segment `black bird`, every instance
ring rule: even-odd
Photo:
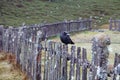
[[[69,35],[66,31],[62,32],[60,35],[60,39],[62,42],[63,43],[67,45],[68,44],[74,44],[74,43],[71,39]]]

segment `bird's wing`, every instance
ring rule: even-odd
[[[65,38],[63,35],[60,35],[60,39],[64,44]]]
[[[66,37],[68,41],[72,44],[74,44],[74,43],[71,39],[69,35],[66,36]]]

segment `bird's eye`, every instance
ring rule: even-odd
[[[65,35],[68,33],[64,32]]]

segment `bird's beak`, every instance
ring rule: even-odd
[[[71,34],[66,34],[69,36]]]

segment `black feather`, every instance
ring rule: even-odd
[[[64,31],[64,33],[63,31],[60,35],[60,38],[61,42],[67,45],[68,44],[74,44],[74,43],[71,39],[68,33]]]

